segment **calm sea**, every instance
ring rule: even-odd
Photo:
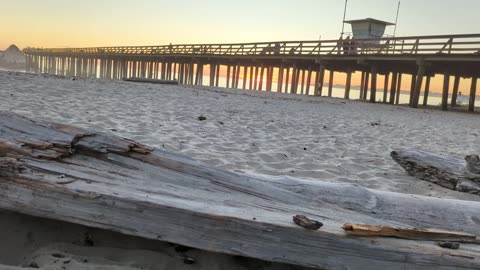
[[[441,94],[435,93],[430,93],[428,99],[428,105],[432,105],[437,106],[441,104]],[[345,93],[345,89],[340,87],[332,87],[332,97],[343,98]],[[400,104],[408,104],[410,97],[408,92],[402,91],[400,94]],[[468,105],[469,100],[469,96],[464,95],[457,97],[457,105]],[[350,94],[350,99],[359,99],[360,91],[357,89],[351,89]],[[383,101],[383,88],[379,87],[377,90],[377,101]],[[226,77],[219,77],[219,87],[226,87]],[[209,80],[209,76],[204,76],[203,81],[203,85],[208,86]],[[278,86],[276,82],[273,82],[272,87],[272,92],[277,92]],[[322,96],[323,95],[327,95],[328,91],[328,85],[324,85]],[[480,96],[477,95],[475,105],[476,107],[480,107]],[[238,85],[240,89],[243,87],[243,81],[240,77]],[[423,104],[423,90],[420,96],[420,100],[419,104]],[[313,95],[313,86],[311,86],[309,95]],[[451,92],[448,100],[450,105],[451,99]],[[263,86],[263,91],[265,91],[265,80]],[[247,90],[250,83],[247,80]],[[285,90],[285,86],[284,84],[282,92],[286,91]],[[387,100],[389,100],[389,91],[387,95]],[[298,91],[301,91],[300,86]]]

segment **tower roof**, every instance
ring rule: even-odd
[[[384,21],[371,18],[367,18],[365,19],[361,19],[353,20],[343,21],[346,23],[352,24],[364,22],[367,22],[380,24],[388,26],[396,24]]]

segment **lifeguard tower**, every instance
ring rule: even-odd
[[[385,33],[386,27],[396,25],[392,23],[371,18],[365,18],[367,19],[352,20],[344,21],[344,23],[350,24],[352,28],[352,39],[363,39],[361,40],[369,39],[373,39],[370,41],[366,41],[363,43],[376,44],[380,44],[380,38],[384,37]]]

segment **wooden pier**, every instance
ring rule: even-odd
[[[444,76],[441,109],[446,110],[457,105],[460,78],[468,78],[471,83],[468,106],[468,110],[474,112],[475,106],[477,79],[480,74],[480,34],[462,35],[420,36],[374,39],[332,40],[312,41],[291,41],[225,44],[190,44],[158,46],[45,49],[28,48],[24,50],[27,57],[27,72],[51,74],[65,76],[87,77],[108,79],[139,78],[169,80],[177,80],[180,84],[220,86],[220,77],[226,77],[225,87],[319,96],[332,96],[335,73],[346,73],[344,98],[349,99],[352,86],[352,73],[361,72],[360,100],[393,104],[399,104],[402,79],[406,74],[412,77],[409,94],[409,105],[414,108],[427,105],[430,91],[430,79],[437,75]],[[379,88],[377,84],[379,76],[384,76],[384,83]],[[453,90],[449,85],[453,76]],[[419,100],[423,90],[423,101]]]

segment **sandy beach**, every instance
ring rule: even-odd
[[[340,99],[191,86],[174,86],[130,83],[120,81],[86,80],[0,71],[0,110],[11,111],[36,119],[49,120],[101,131],[133,139],[151,146],[190,156],[212,166],[251,174],[286,175],[317,181],[357,184],[371,189],[463,200],[480,200],[478,196],[453,191],[409,177],[403,169],[390,158],[390,151],[410,148],[460,156],[480,152],[480,117],[475,114],[437,111],[359,102]],[[46,269],[287,269],[294,269],[289,266],[176,247],[165,243],[141,239],[65,223],[35,218],[7,212],[0,212],[0,235],[3,240],[0,249],[0,269],[14,269],[21,266]]]

